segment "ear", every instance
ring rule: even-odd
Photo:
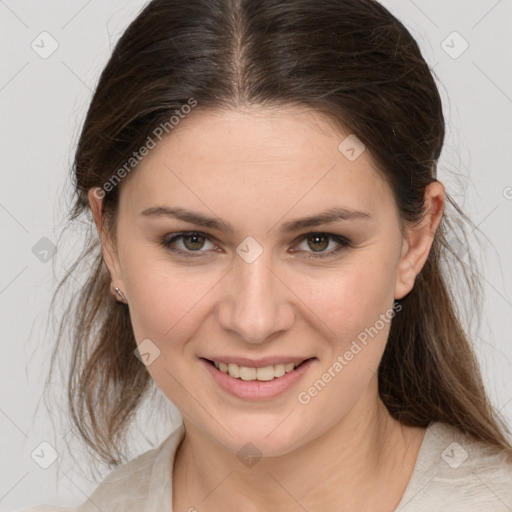
[[[120,268],[116,245],[110,234],[108,233],[104,223],[105,219],[102,209],[104,193],[101,188],[96,187],[89,189],[88,198],[91,209],[102,247],[103,257],[106,266],[112,280],[112,284],[111,288],[117,287],[124,291],[125,289]],[[113,294],[117,299],[117,296],[113,290]]]
[[[423,218],[419,224],[413,227],[407,228],[402,247],[402,253],[398,269],[397,278],[395,286],[395,299],[400,299],[407,295],[413,288],[416,276],[420,273],[428,257],[434,238],[437,229],[442,219],[445,201],[445,189],[442,183],[438,181],[434,181],[426,187],[425,196],[425,202],[426,212]]]

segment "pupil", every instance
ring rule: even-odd
[[[201,236],[196,234],[194,235],[189,235],[185,237],[184,238],[185,245],[188,249],[193,250],[201,249],[202,243],[201,241],[197,242],[197,240],[198,239],[203,239],[205,238]],[[196,240],[195,242],[192,242],[192,246],[186,242],[191,239],[192,239]]]
[[[311,244],[309,244],[311,249],[312,248],[315,252],[320,252],[328,246],[328,238],[324,235],[315,235],[309,238],[312,239],[314,244],[316,244],[320,243],[322,246],[320,250],[320,251],[315,250],[313,247],[311,247]],[[323,239],[324,241],[324,243],[322,244],[319,242],[317,241]]]

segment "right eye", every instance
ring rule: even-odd
[[[166,235],[161,239],[161,245],[168,250],[186,257],[196,257],[203,256],[204,250],[200,250],[204,245],[205,241],[209,241],[212,243],[207,235],[200,232],[193,231],[191,232],[183,232],[170,235],[172,236]],[[183,248],[177,248],[173,245],[179,240],[181,243]]]

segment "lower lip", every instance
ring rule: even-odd
[[[253,400],[263,400],[273,398],[287,391],[295,384],[299,381],[311,365],[315,362],[315,358],[308,359],[298,367],[282,376],[269,381],[256,381],[258,380],[245,381],[241,379],[231,377],[230,375],[219,370],[205,359],[201,358],[200,360],[221,388],[226,391],[239,398]]]

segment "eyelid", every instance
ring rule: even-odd
[[[303,257],[306,259],[313,259],[328,258],[335,255],[341,251],[352,246],[352,241],[343,236],[328,232],[312,231],[301,235],[294,240],[294,245],[298,245],[305,239],[318,235],[325,236],[330,240],[336,241],[338,247],[329,251],[310,252],[306,251],[295,250],[291,252],[305,252],[309,255]],[[210,252],[208,250],[186,251],[180,249],[172,248],[171,244],[178,240],[188,236],[197,235],[204,238],[211,243],[217,240],[214,236],[199,231],[194,230],[190,231],[183,231],[165,235],[159,243],[167,250],[185,257],[204,257],[204,253]]]

